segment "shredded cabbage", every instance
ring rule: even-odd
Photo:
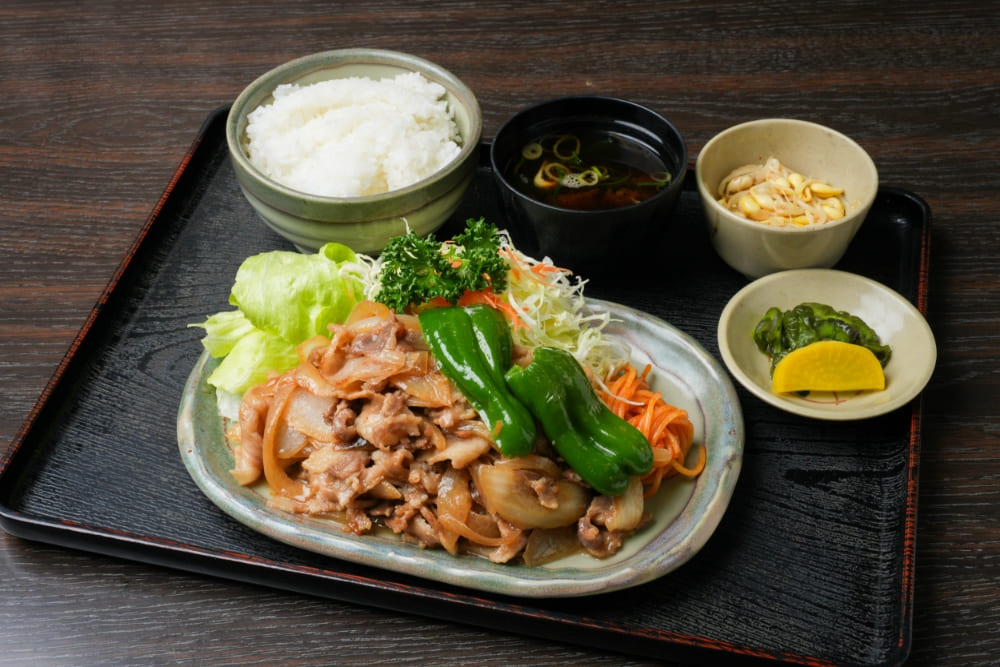
[[[526,255],[515,248],[507,232],[502,230],[502,253],[511,265],[507,289],[501,294],[516,314],[516,320],[508,312],[515,344],[531,349],[543,346],[551,346],[568,351],[583,365],[591,369],[596,380],[600,382],[614,370],[628,362],[631,352],[624,341],[607,337],[603,331],[611,321],[610,314],[593,312],[587,308],[583,293],[586,280],[563,268],[557,267],[547,256],[540,260]]]

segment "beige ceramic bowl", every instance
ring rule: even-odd
[[[727,264],[751,279],[778,271],[805,268],[830,268],[841,259],[872,205],[878,190],[878,173],[874,163],[865,150],[849,137],[822,125],[797,119],[769,118],[740,124],[719,133],[704,146],[696,161],[696,179],[713,247]],[[847,215],[842,219],[820,225],[804,226],[769,226],[743,217],[725,209],[716,199],[717,184],[732,170],[743,165],[762,163],[772,156],[778,158],[784,165],[804,175],[843,188],[847,205]]]
[[[751,282],[734,295],[723,310],[718,324],[717,339],[722,359],[738,382],[763,401],[788,412],[812,418],[837,421],[865,419],[886,413],[906,405],[922,392],[931,377],[936,364],[937,348],[933,333],[923,316],[907,299],[887,286],[860,275],[831,269],[807,269],[775,273]],[[774,393],[771,389],[770,359],[757,349],[752,334],[761,317],[772,307],[788,310],[804,302],[819,302],[856,315],[873,328],[883,343],[891,347],[892,355],[885,368],[886,388],[881,391],[843,392]]]
[[[420,235],[431,233],[442,225],[457,208],[474,175],[482,129],[481,109],[472,91],[451,73],[437,65],[412,55],[377,49],[345,49],[312,54],[281,65],[258,78],[241,93],[230,109],[226,129],[228,148],[239,185],[247,199],[267,225],[292,242],[302,252],[313,252],[329,241],[343,243],[358,252],[379,253],[391,238],[411,230]],[[443,86],[461,137],[461,151],[451,162],[430,176],[412,185],[383,194],[353,197],[317,196],[287,187],[266,176],[251,163],[246,152],[246,116],[259,106],[273,101],[272,93],[279,84],[290,83],[309,84],[324,80],[354,76],[381,79],[412,71],[418,71],[426,78]]]

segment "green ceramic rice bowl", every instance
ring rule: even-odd
[[[281,65],[258,78],[241,93],[230,109],[226,126],[227,144],[237,180],[244,195],[265,223],[304,252],[314,252],[327,242],[336,241],[363,253],[378,254],[390,239],[409,230],[421,235],[431,233],[440,227],[457,208],[474,175],[478,145],[482,130],[482,112],[472,91],[455,76],[439,66],[415,56],[392,51],[373,49],[344,49],[312,54]],[[360,77],[376,80],[391,78],[407,72],[418,72],[426,79],[441,86],[459,134],[457,154],[435,172],[409,185],[378,194],[335,196],[313,194],[282,183],[267,175],[251,161],[248,151],[247,118],[256,108],[274,103],[274,91],[281,84],[295,83],[303,86],[332,79]]]

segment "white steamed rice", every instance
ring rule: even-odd
[[[290,188],[317,195],[343,197],[377,194],[405,187],[439,170],[460,152],[460,136],[442,86],[427,79],[416,71],[381,80],[358,77],[328,80],[307,85],[285,84],[275,88],[273,104],[259,107],[248,114],[247,132],[249,161],[267,176]]]

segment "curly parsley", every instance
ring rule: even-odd
[[[380,258],[380,287],[374,299],[401,313],[411,305],[419,305],[435,299],[442,299],[454,305],[467,291],[478,291],[488,289],[499,292],[506,288],[509,265],[500,254],[500,239],[495,226],[481,218],[468,220],[466,229],[449,241],[438,242],[432,234],[422,238],[411,232],[391,240],[382,252]]]

